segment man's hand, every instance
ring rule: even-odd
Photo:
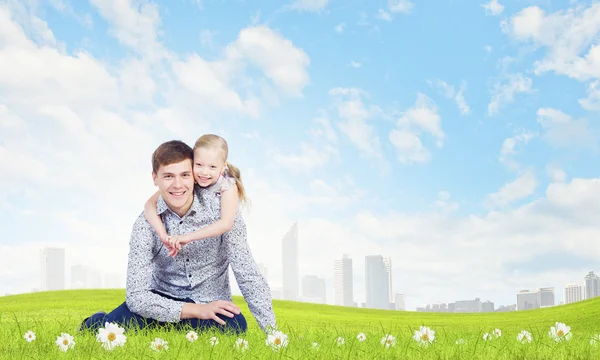
[[[207,304],[191,304],[189,303],[184,305],[184,310],[182,314],[182,319],[187,317],[185,313],[187,312],[186,305],[193,305],[193,308],[188,309],[191,310],[188,314],[192,317],[203,320],[207,320],[212,319],[221,325],[225,325],[225,321],[216,315],[219,314],[232,318],[234,314],[240,314],[240,308],[230,301],[222,300],[218,300]]]
[[[169,249],[169,256],[173,257],[178,253],[182,246],[192,241],[188,236],[184,235],[173,235],[167,237],[166,242],[168,244],[167,248]]]

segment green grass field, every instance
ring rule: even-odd
[[[241,297],[235,297],[234,301],[240,306],[249,323],[249,331],[242,337],[248,342],[249,348],[243,353],[234,347],[237,337],[214,333],[200,333],[196,342],[186,340],[186,332],[148,330],[135,333],[126,333],[126,343],[112,351],[104,350],[93,334],[78,334],[77,329],[82,319],[99,310],[110,311],[124,301],[124,290],[77,290],[38,293],[0,297],[0,358],[7,359],[217,359],[468,359],[600,359],[600,342],[591,345],[590,340],[595,334],[600,334],[600,298],[550,308],[503,313],[459,314],[426,313],[372,310],[280,301],[273,301],[280,331],[288,335],[288,345],[277,352],[266,345],[266,339]],[[567,341],[556,342],[547,334],[557,321],[568,325],[573,336]],[[435,340],[428,347],[420,346],[412,337],[421,325],[435,330]],[[75,346],[66,352],[60,352],[54,341],[62,332],[74,336]],[[168,341],[168,350],[156,352],[149,347],[156,337]],[[524,329],[532,334],[532,342],[522,344],[515,338]],[[387,333],[396,337],[395,346],[387,348],[380,343]],[[501,336],[488,341],[482,339],[486,332],[491,333],[495,329],[501,330]],[[23,338],[28,329],[35,333],[36,339],[29,343]],[[213,348],[208,340],[215,335],[219,342]],[[367,339],[362,342],[357,340],[358,333],[364,333]],[[344,345],[338,346],[337,337],[344,337]],[[461,338],[465,343],[455,344]],[[318,348],[311,347],[316,341]]]

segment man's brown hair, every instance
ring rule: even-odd
[[[165,166],[183,161],[189,159],[193,165],[193,152],[192,148],[183,142],[178,140],[172,140],[162,144],[152,153],[152,165],[153,173],[157,173],[160,166]]]

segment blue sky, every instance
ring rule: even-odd
[[[105,272],[124,274],[130,226],[153,191],[148,157],[158,144],[177,137],[191,144],[204,132],[221,133],[230,143],[230,161],[240,167],[253,205],[245,217],[255,258],[268,267],[271,288],[281,287],[281,238],[295,221],[299,221],[301,276],[313,274],[327,279],[329,301],[333,301],[333,260],[346,253],[355,259],[355,298],[364,302],[364,255],[389,254],[392,258],[395,292],[407,294],[407,306],[479,298],[512,305],[519,289],[555,286],[558,301],[567,282],[581,282],[600,254],[600,247],[593,241],[600,233],[593,217],[600,191],[598,160],[600,93],[599,1],[534,1],[446,2],[301,0],[278,4],[264,1],[108,1],[0,1],[0,186],[0,227],[6,229],[1,239],[0,292],[26,292],[38,285],[37,250],[46,245],[66,246],[69,265],[82,262]]]

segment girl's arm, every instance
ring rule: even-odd
[[[158,190],[145,204],[144,209],[144,213],[145,217],[152,227],[157,233],[160,239],[163,243],[167,241],[168,234],[160,217],[157,212],[157,203],[159,196]]]
[[[231,230],[233,225],[234,219],[237,213],[239,202],[238,190],[237,185],[233,184],[229,189],[222,191],[221,196],[221,208],[220,219],[205,227],[192,233],[177,236],[179,243],[184,244],[188,243],[192,241],[215,237],[219,236],[226,232]]]

